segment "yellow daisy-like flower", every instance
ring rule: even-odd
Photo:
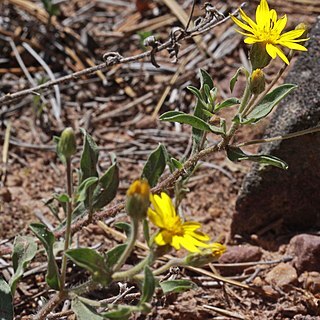
[[[261,0],[261,1],[256,10],[256,23],[249,17],[246,14],[241,8],[240,10],[241,18],[247,25],[232,15],[231,18],[239,27],[247,32],[237,30],[238,32],[247,37],[244,41],[248,44],[262,43],[264,45],[269,56],[274,59],[278,56],[287,64],[289,64],[289,60],[283,52],[278,46],[279,45],[290,49],[302,51],[307,51],[306,47],[296,42],[302,42],[309,39],[298,39],[305,33],[305,29],[297,29],[281,34],[285,27],[287,22],[287,16],[285,15],[278,19],[277,18],[277,13],[274,9],[270,10],[266,0]]]
[[[155,243],[160,246],[170,245],[178,250],[182,247],[191,252],[200,252],[200,248],[208,248],[211,246],[205,242],[210,240],[209,236],[197,230],[201,227],[200,223],[189,221],[184,223],[181,218],[177,215],[170,197],[165,193],[161,193],[161,195],[151,195],[150,200],[154,209],[149,208],[148,213],[149,218],[153,224],[160,228],[160,230],[154,238]]]

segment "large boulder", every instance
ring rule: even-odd
[[[287,140],[262,145],[258,152],[276,156],[287,162],[290,168],[286,171],[272,167],[259,168],[255,165],[245,178],[236,203],[236,208],[233,218],[231,229],[232,235],[239,234],[244,236],[269,230],[275,226],[282,229],[304,230],[310,228],[316,228],[320,226],[320,133],[314,133]],[[270,124],[265,133],[265,137],[269,137],[288,134],[319,125],[320,119],[320,16],[316,24],[311,31],[310,39],[307,43],[308,51],[301,54],[286,78],[285,82],[298,84],[298,88],[289,94],[285,100],[280,103],[273,115]]]

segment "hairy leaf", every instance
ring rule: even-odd
[[[13,301],[10,287],[6,282],[6,281],[1,278],[0,279],[0,320],[13,320],[14,316],[13,309]]]
[[[288,169],[288,164],[282,160],[274,156],[268,155],[249,155],[243,152],[240,148],[232,147],[228,147],[227,150],[227,155],[230,161],[241,161],[246,160],[259,163],[265,165],[269,165],[277,167],[281,169]]]
[[[48,265],[47,269],[46,278],[47,283],[52,289],[59,290],[60,286],[60,279],[58,267],[54,256],[53,247],[55,242],[55,238],[52,232],[48,230],[46,226],[38,223],[30,224],[30,228],[37,237],[41,242],[43,244],[47,254]]]
[[[148,182],[151,187],[154,187],[157,183],[160,177],[164,171],[165,169],[166,164],[167,154],[165,147],[161,144],[159,144],[159,145],[149,156],[147,160],[143,169],[142,176],[142,178],[145,178]]]
[[[13,267],[15,272],[9,283],[11,288],[12,296],[16,289],[17,284],[19,280],[23,274],[24,270],[28,264],[34,257],[36,253],[37,249],[37,245],[34,238],[29,236],[17,236],[14,241],[14,245],[12,257]]]
[[[161,289],[163,290],[164,294],[175,292],[183,292],[192,289],[196,289],[197,287],[197,285],[191,281],[187,280],[168,280],[166,281],[160,282]]]

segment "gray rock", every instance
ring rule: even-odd
[[[227,251],[220,257],[219,262],[222,266],[217,267],[222,275],[233,275],[242,272],[246,267],[239,266],[233,267],[227,266],[229,267],[224,267],[223,264],[237,263],[248,262],[252,262],[259,261],[262,256],[262,252],[260,248],[256,246],[247,245],[241,246],[228,246]]]
[[[304,230],[308,228],[317,228],[320,224],[320,133],[314,133],[291,139],[270,144],[263,144],[258,153],[274,155],[282,159],[288,163],[289,167],[287,171],[272,167],[260,168],[255,165],[245,178],[236,203],[236,208],[233,218],[231,229],[232,234],[250,235],[268,226],[277,221],[277,227],[296,230]],[[288,134],[316,126],[320,123],[320,17],[310,34],[311,39],[307,42],[308,52],[302,53],[289,73],[285,82],[298,84],[298,88],[292,92],[277,108],[265,133],[265,137],[269,137]]]
[[[287,249],[287,253],[294,256],[293,263],[294,266],[297,270],[299,274],[305,271],[313,271],[320,272],[320,236],[305,234],[301,234],[292,238]]]

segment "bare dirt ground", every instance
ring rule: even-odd
[[[75,127],[79,144],[82,138],[78,128],[86,128],[101,148],[100,157],[100,168],[103,172],[110,164],[110,151],[116,154],[120,167],[120,186],[118,195],[111,205],[121,202],[129,184],[140,175],[147,156],[161,141],[175,158],[181,158],[190,144],[190,128],[161,122],[156,119],[162,112],[177,109],[190,113],[194,105],[194,98],[186,89],[187,85],[199,86],[198,69],[203,68],[211,74],[222,98],[229,96],[229,80],[241,63],[245,63],[247,49],[239,35],[233,32],[233,24],[229,21],[203,35],[196,44],[192,39],[182,42],[178,63],[174,64],[165,51],[156,56],[160,68],[156,68],[147,60],[116,66],[59,86],[61,94],[61,117],[54,116],[50,100],[55,94],[53,90],[45,94],[43,102],[31,95],[0,108],[0,142],[4,145],[5,130],[11,122],[9,154],[4,157],[0,172],[0,272],[7,281],[12,271],[9,252],[16,234],[29,234],[28,224],[36,221],[55,226],[56,221],[44,203],[55,192],[63,190],[65,185],[64,167],[54,152],[53,136],[59,135],[65,126]],[[57,78],[102,62],[102,54],[114,50],[126,57],[144,51],[141,39],[148,31],[162,41],[167,40],[173,26],[181,26],[178,14],[162,1],[138,1],[138,6],[132,1],[90,1],[82,0],[59,1],[60,14],[48,26],[45,12],[40,1],[7,0],[0,3],[0,95],[32,87],[48,79],[48,74],[26,47],[26,43],[40,55]],[[251,290],[220,283],[197,273],[181,270],[183,276],[189,277],[198,284],[199,289],[164,298],[159,295],[154,298],[152,313],[148,315],[136,315],[132,319],[291,319],[313,319],[319,312],[315,296],[304,289],[300,281],[286,291],[271,287],[264,290]],[[223,236],[231,245],[236,239],[229,239],[229,227],[237,193],[249,165],[230,163],[222,152],[207,158],[188,185],[190,191],[182,204],[185,215],[204,224],[204,231],[215,237]],[[23,278],[15,297],[16,319],[36,313],[42,295],[47,297],[41,258],[28,267],[33,271]],[[289,17],[288,30],[301,22],[313,23],[320,10],[318,1],[283,0],[269,2],[280,14],[287,13]],[[118,239],[106,234],[97,225],[90,225],[79,233],[78,243],[107,248]],[[243,141],[260,137],[268,121],[240,132],[236,139]],[[212,3],[227,14],[239,5],[240,1],[229,0]],[[263,260],[281,260],[285,249],[281,247],[277,252],[261,250]],[[243,282],[258,269],[253,266],[229,276]],[[260,266],[259,277],[252,280],[257,288],[273,265]],[[189,13],[193,1],[179,1],[184,11]],[[233,313],[218,316],[217,310],[211,310],[205,306],[217,307]],[[252,0],[245,11],[254,12],[257,2]],[[197,3],[194,15],[199,17],[203,3]],[[280,67],[276,61],[270,71],[269,78]],[[81,282],[83,273],[73,273],[75,280]],[[115,289],[106,296],[117,294]],[[232,117],[228,110],[224,117]],[[74,161],[78,166],[79,154]],[[21,57],[23,68],[17,61]],[[172,80],[177,72],[179,77]],[[168,85],[170,90],[164,95]],[[241,85],[236,92],[241,93]]]

